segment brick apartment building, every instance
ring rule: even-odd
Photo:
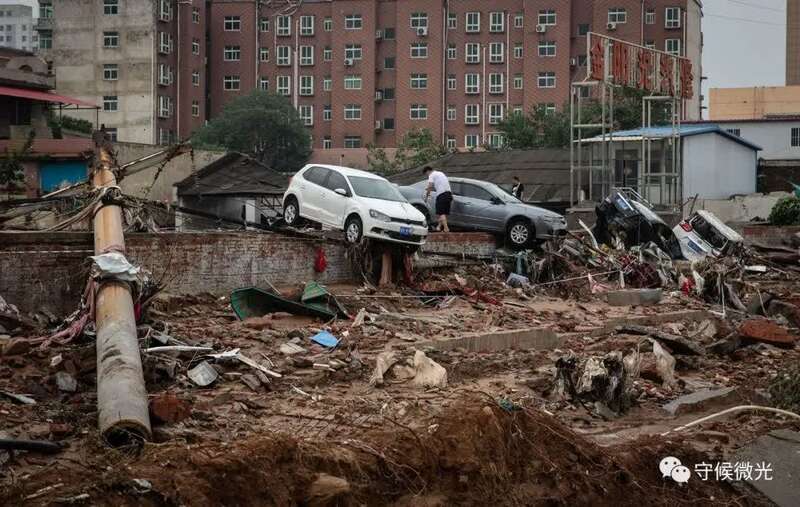
[[[193,129],[221,112],[227,102],[258,87],[288,96],[311,131],[314,149],[359,148],[371,144],[393,148],[411,128],[426,128],[451,149],[501,143],[496,125],[505,115],[539,106],[558,110],[569,100],[570,82],[586,76],[586,32],[593,31],[687,56],[694,62],[696,95],[685,107],[687,119],[700,119],[701,31],[702,4],[697,0],[311,0],[296,2],[249,0],[203,0],[136,2],[125,0],[100,0],[90,3],[79,0],[60,0],[53,9],[52,47],[46,54],[55,64],[59,92],[97,101],[117,97],[116,109],[101,112],[101,122],[117,129],[120,140],[156,143],[188,136]],[[106,79],[108,66],[117,65],[117,79]],[[106,45],[108,33],[117,34],[116,45]]]

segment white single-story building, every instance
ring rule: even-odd
[[[602,135],[582,140],[583,152],[581,156],[584,166],[590,159],[594,174],[591,189],[585,176],[579,178],[573,173],[575,187],[579,194],[595,200],[599,197],[596,182],[605,176],[609,186],[632,188],[655,205],[676,206],[695,196],[707,199],[726,199],[733,195],[748,194],[756,191],[756,178],[760,146],[742,137],[733,134],[715,124],[683,124],[676,129],[671,126],[645,128],[614,132],[612,138],[613,148],[609,151],[612,161],[605,166],[614,168],[614,175],[602,174]],[[680,138],[680,153],[675,152],[676,170],[673,172],[673,141],[676,135]],[[650,148],[643,148],[647,143]]]
[[[693,125],[707,125],[712,124],[717,125],[727,132],[742,138],[761,147],[759,157],[767,160],[778,159],[784,159],[791,156],[800,157],[800,116],[793,115],[789,116],[770,117],[759,119],[727,120],[717,120],[710,122],[699,122]]]

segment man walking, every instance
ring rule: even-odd
[[[435,211],[438,221],[438,225],[437,230],[449,233],[449,229],[447,221],[447,217],[450,213],[451,205],[453,199],[449,182],[445,174],[440,171],[436,171],[430,166],[423,167],[423,174],[429,179],[424,198],[426,203],[430,197],[431,192],[437,194],[435,205]]]
[[[512,195],[518,199],[523,201],[524,186],[521,182],[518,176],[513,177],[514,184],[512,188]]]

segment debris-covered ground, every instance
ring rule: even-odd
[[[70,343],[30,344],[37,332],[5,321],[0,379],[0,439],[57,442],[60,452],[0,451],[0,505],[443,505],[674,505],[678,504],[771,505],[767,498],[743,482],[692,477],[685,485],[659,472],[660,460],[673,455],[694,473],[705,463],[734,462],[738,449],[773,430],[800,430],[800,420],[770,412],[741,411],[679,430],[699,418],[740,405],[777,406],[797,412],[798,388],[788,375],[799,365],[794,274],[771,263],[767,273],[740,265],[714,264],[692,278],[706,280],[703,290],[659,283],[661,260],[643,262],[646,253],[624,260],[575,242],[571,252],[554,251],[538,265],[526,258],[528,279],[515,288],[506,284],[506,272],[489,264],[420,274],[414,288],[327,287],[353,318],[327,321],[281,312],[239,321],[228,296],[159,294],[142,315],[139,331],[154,437],[142,447],[109,448],[98,435],[95,381],[96,359],[91,327]],[[661,291],[656,305],[609,306],[617,274],[585,278],[586,271],[619,270],[622,261],[631,279],[649,280]],[[715,304],[711,284],[740,300],[741,307]],[[280,293],[293,300],[303,287],[280,287]],[[771,463],[778,476],[785,464]]]

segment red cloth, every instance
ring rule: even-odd
[[[327,267],[327,261],[324,250],[322,248],[318,248],[314,265],[314,269],[316,273],[321,273],[325,271]]]

